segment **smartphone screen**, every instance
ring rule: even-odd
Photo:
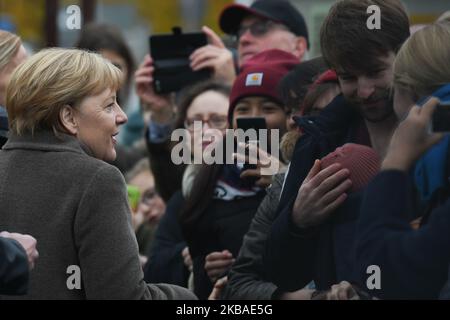
[[[243,142],[250,144],[255,144],[258,148],[259,146],[259,130],[262,129],[267,129],[267,126],[266,121],[264,117],[243,117],[241,118],[237,118],[236,120],[238,129],[242,129],[245,132],[250,129],[254,129],[256,132],[256,140],[251,140],[247,135],[246,137],[246,141]],[[251,169],[256,169],[256,165],[248,163],[244,164],[244,170]],[[248,154],[245,155],[248,156]]]
[[[432,131],[435,132],[450,132],[450,101],[446,101],[442,102],[436,106],[432,117]]]

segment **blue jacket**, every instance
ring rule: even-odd
[[[278,208],[279,214],[271,229],[264,259],[266,277],[277,285],[281,291],[290,291],[301,289],[313,279],[318,289],[326,289],[340,280],[354,280],[357,276],[353,273],[354,259],[354,241],[356,222],[362,197],[360,193],[351,194],[330,220],[316,227],[303,230],[299,230],[291,221],[292,208],[300,186],[312,166],[315,159],[320,159],[340,146],[348,142],[370,145],[368,133],[359,114],[346,104],[342,96],[338,96],[317,118],[309,118],[297,119],[298,125],[304,129],[305,135],[297,142]]]
[[[368,186],[361,208],[363,213],[358,223],[356,252],[358,271],[362,283],[366,283],[368,277],[367,266],[376,265],[380,268],[381,289],[374,289],[373,294],[384,299],[436,299],[447,279],[450,260],[450,200],[432,211],[428,223],[417,230],[412,230],[406,214],[411,211],[412,182],[408,174],[398,171],[391,170],[381,172]]]

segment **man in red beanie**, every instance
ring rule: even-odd
[[[286,132],[288,120],[290,116],[290,110],[285,107],[278,89],[278,84],[283,77],[298,64],[298,59],[293,55],[284,51],[276,49],[272,49],[257,54],[247,61],[243,66],[241,72],[235,81],[230,94],[230,104],[228,116],[232,128],[237,129],[237,119],[242,117],[249,118],[261,117],[265,119],[267,129],[272,130],[279,130],[279,138]],[[266,187],[272,183],[272,175],[279,172],[281,163],[276,158],[279,151],[273,149],[273,155],[263,160],[253,169],[240,169],[240,178],[245,180],[249,178],[254,181],[250,185],[262,186]],[[207,257],[208,265],[204,267],[209,273],[222,274],[228,270],[234,261],[235,257],[226,252],[212,252]],[[266,152],[262,150],[257,154],[265,156]],[[270,166],[262,168],[261,162]]]
[[[240,117],[263,117],[265,118],[268,129],[280,129],[280,137],[286,132],[287,126],[287,122],[290,112],[285,107],[280,95],[278,88],[278,84],[284,76],[298,64],[297,58],[293,55],[284,51],[276,49],[272,49],[257,54],[250,59],[243,66],[241,72],[234,82],[230,96],[229,116],[230,122],[235,129],[237,126],[236,119]]]

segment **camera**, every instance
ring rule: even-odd
[[[212,73],[211,69],[205,69],[193,71],[190,66],[190,55],[197,49],[208,44],[205,33],[183,33],[180,27],[173,27],[173,34],[154,35],[149,37],[150,52],[154,62],[154,89],[157,94],[165,94],[178,91],[188,85],[210,78]]]
[[[448,101],[444,101],[439,103],[435,108],[435,110],[432,116],[432,131],[435,132],[450,132],[450,100]]]

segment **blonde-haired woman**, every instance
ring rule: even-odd
[[[5,108],[5,101],[6,87],[12,72],[18,65],[26,59],[27,55],[25,48],[23,46],[19,37],[9,32],[0,30],[0,149],[7,140],[8,124],[7,114]]]
[[[430,125],[434,111],[439,102],[450,101],[450,22],[440,22],[426,27],[411,36],[398,52],[394,67],[394,77],[395,91],[394,107],[398,116],[403,119],[393,136],[380,173],[367,188],[361,210],[358,228],[356,254],[362,283],[369,281],[367,271],[369,266],[377,266],[376,270],[381,270],[382,284],[380,290],[370,290],[374,294],[385,299],[425,299],[450,298],[450,285],[448,274],[450,259],[450,226],[449,139],[441,133],[430,133]],[[411,225],[407,218],[414,209],[413,186],[418,188],[429,209],[424,213],[418,228]],[[409,174],[415,166],[414,184]],[[421,180],[426,181],[426,185],[421,185]],[[430,197],[426,199],[428,192]]]
[[[46,49],[31,57],[14,71],[7,89],[6,103],[10,124],[10,137],[0,154],[0,178],[4,187],[0,189],[0,229],[17,230],[35,235],[39,244],[40,262],[30,276],[30,289],[26,298],[45,299],[179,299],[194,298],[190,292],[179,287],[164,285],[147,285],[143,280],[136,240],[130,224],[130,212],[124,179],[118,170],[105,162],[115,159],[116,138],[120,126],[126,122],[127,118],[116,101],[116,92],[120,85],[121,71],[99,55],[75,49]]]

